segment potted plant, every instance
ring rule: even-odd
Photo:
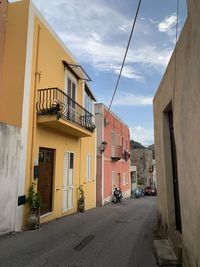
[[[28,226],[30,230],[35,230],[33,229],[39,228],[39,222],[40,204],[40,197],[39,192],[36,192],[35,188],[35,184],[33,183],[29,188],[28,195],[26,199],[26,202],[29,206]]]
[[[79,193],[78,206],[78,211],[83,212],[84,212],[85,208],[85,197],[83,187],[81,184],[78,189],[79,189]]]

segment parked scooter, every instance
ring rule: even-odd
[[[138,188],[136,188],[135,191],[135,198],[140,198],[141,196],[141,190]]]
[[[119,188],[115,188],[113,194],[113,201],[114,203],[121,202],[123,197],[122,192]]]

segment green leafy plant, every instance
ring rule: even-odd
[[[32,184],[29,188],[28,195],[26,199],[26,202],[29,206],[30,210],[34,210],[39,211],[40,206],[41,202],[41,200],[39,192],[36,192],[35,188],[35,184]]]
[[[80,212],[84,212],[85,206],[84,208],[85,204],[85,196],[84,192],[83,187],[81,184],[78,189],[79,189],[79,194],[78,205],[78,209]]]
[[[84,190],[83,191],[83,186],[81,185],[80,184],[79,189],[80,194],[79,201],[84,201],[85,197]]]

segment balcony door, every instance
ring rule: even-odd
[[[64,155],[64,164],[63,183],[63,212],[65,212],[73,208],[73,196],[74,186],[73,188],[74,182],[74,153],[69,152],[65,152]]]
[[[76,91],[76,84],[69,78],[67,78],[67,85],[68,83],[67,89],[67,93],[70,98],[69,101],[69,106],[73,109],[75,109]]]
[[[77,81],[73,75],[66,71],[65,74],[65,92],[68,96],[70,98],[67,98],[64,104],[66,105],[66,109],[68,110],[68,119],[75,122],[76,118],[76,103],[75,105],[76,99]]]

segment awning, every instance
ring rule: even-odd
[[[64,59],[63,61],[62,61],[65,67],[66,67],[79,79],[87,81],[91,81],[91,79],[80,65],[66,62]]]

